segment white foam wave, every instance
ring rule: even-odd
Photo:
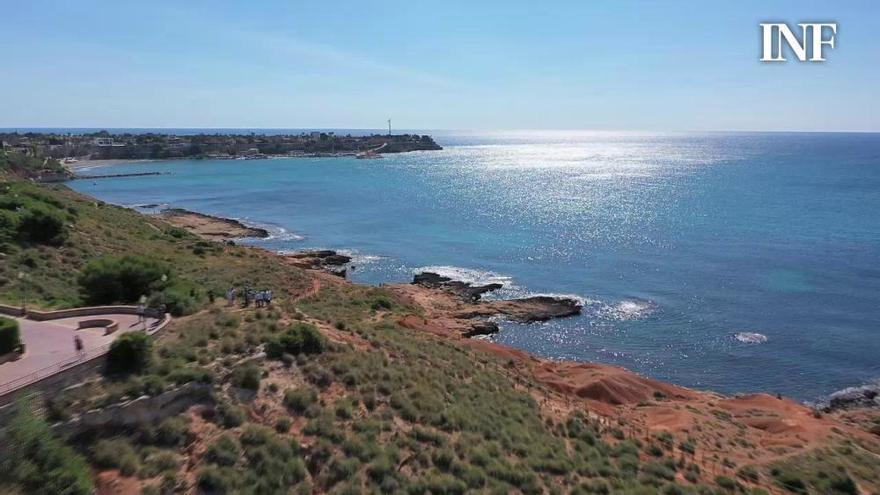
[[[610,304],[599,301],[591,301],[590,305],[593,309],[594,313],[601,318],[619,321],[626,321],[644,318],[655,312],[659,306],[654,302],[649,300],[637,299],[626,299]]]
[[[554,293],[528,293],[528,297],[548,297],[558,299],[572,299],[578,302],[583,307],[599,305],[601,302],[597,300],[584,297],[576,294]]]
[[[278,241],[301,241],[305,239],[305,236],[291,232],[282,227],[272,224],[251,221],[245,218],[238,217],[233,219],[250,228],[260,228],[266,230],[268,233],[268,237],[260,239],[262,241]]]
[[[282,227],[270,226],[258,226],[264,228],[269,232],[269,236],[264,240],[281,240],[300,241],[305,239],[305,236],[288,231]]]
[[[414,275],[423,272],[431,272],[450,279],[476,285],[484,285],[492,283],[500,284],[505,288],[510,288],[514,286],[512,277],[489,271],[450,266],[425,266],[411,270]]]
[[[158,203],[140,202],[138,203],[123,205],[127,208],[133,209],[142,212],[154,213],[158,213],[165,209],[169,207],[169,203]]]
[[[768,337],[763,334],[755,332],[739,332],[734,334],[734,338],[738,341],[743,343],[752,344],[759,344],[764,343],[768,341]]]
[[[355,265],[365,265],[375,263],[385,258],[385,257],[376,255],[372,255],[361,253],[355,250],[347,249],[337,249],[336,253],[348,256],[352,259],[351,263]]]

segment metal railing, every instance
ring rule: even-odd
[[[0,384],[0,397],[1,397],[51,376],[57,374],[75,366],[92,360],[105,354],[109,351],[112,342],[93,348],[35,371],[26,375],[14,379],[4,383]],[[152,326],[144,329],[148,335],[152,335],[161,330],[171,321],[170,315],[166,314],[161,320],[157,320]]]
[[[107,344],[93,348],[30,373],[7,382],[0,384],[0,397],[37,382],[43,379],[80,364],[90,361],[107,353],[111,344]]]

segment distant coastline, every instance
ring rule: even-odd
[[[431,136],[415,134],[375,134],[360,136],[316,131],[297,134],[209,134],[181,135],[162,133],[114,133],[101,131],[83,134],[54,132],[0,133],[0,148],[4,151],[61,160],[72,170],[93,166],[144,160],[187,159],[262,159],[271,158],[356,156],[360,158],[373,158],[386,154],[420,151],[443,150]]]

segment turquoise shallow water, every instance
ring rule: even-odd
[[[521,132],[488,134],[434,133],[445,151],[388,156],[381,160],[337,158],[242,161],[181,161],[142,163],[113,167],[112,172],[162,171],[162,176],[74,181],[73,188],[108,201],[130,206],[155,202],[235,218],[270,227],[275,236],[258,244],[283,251],[315,247],[349,250],[356,255],[354,280],[371,283],[410,280],[414,271],[427,267],[465,280],[504,282],[498,298],[540,293],[573,294],[586,302],[583,316],[533,325],[504,324],[497,341],[550,357],[615,363],[677,384],[726,392],[771,391],[809,400],[880,376],[880,134],[637,134],[570,132]]]

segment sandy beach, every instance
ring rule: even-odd
[[[67,169],[73,173],[75,173],[80,170],[97,168],[102,167],[108,167],[117,165],[158,161],[160,160],[142,159],[112,159],[96,160],[83,159],[73,162],[61,162]]]

